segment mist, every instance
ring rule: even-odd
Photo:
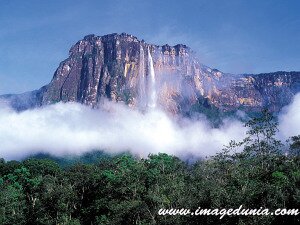
[[[219,128],[213,128],[203,115],[195,119],[188,119],[168,114],[158,109],[150,109],[145,113],[120,103],[113,103],[109,101],[105,101],[97,110],[78,103],[59,103],[29,110],[17,112],[4,103],[0,103],[0,157],[8,160],[21,159],[34,154],[43,153],[61,157],[68,156],[78,156],[91,151],[100,150],[112,154],[127,152],[140,157],[146,157],[152,153],[167,153],[183,158],[190,157],[199,158],[213,155],[219,151],[232,140],[242,140],[246,134],[246,129],[238,119],[225,119]],[[279,116],[279,138],[285,140],[291,136],[300,135],[300,116],[299,112],[300,104],[300,94],[296,94],[291,104],[283,108]]]
[[[300,135],[300,93],[299,93],[294,96],[294,97],[292,102],[287,106],[283,108],[279,116],[279,135],[281,139],[286,139],[292,136]]]
[[[27,156],[39,153],[46,153],[55,156],[65,156],[80,155],[87,152],[95,150],[102,150],[107,153],[112,154],[125,152],[129,152],[140,157],[146,157],[151,153],[166,153],[182,157],[203,157],[212,155],[219,151],[232,139],[239,140],[243,138],[246,131],[242,123],[237,120],[224,120],[222,125],[218,128],[212,128],[209,123],[204,117],[196,120],[190,120],[179,117],[171,116],[158,109],[151,109],[147,112],[143,113],[122,104],[105,101],[99,109],[91,109],[90,107],[77,103],[59,103],[29,110],[21,112],[16,112],[3,102],[0,106],[0,158],[5,158],[6,160],[21,159]]]

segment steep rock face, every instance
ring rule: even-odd
[[[152,56],[156,78],[156,87],[158,91],[158,103],[163,107],[174,112],[179,112],[182,104],[190,104],[196,101],[199,96],[203,96],[211,88],[204,84],[213,84],[214,74],[205,71],[194,56],[193,52],[189,48],[184,45],[171,46],[167,45],[161,46],[151,45],[139,40],[135,36],[124,34],[112,34],[100,37],[92,35],[87,35],[84,39],[78,42],[71,48],[69,58],[62,62],[56,71],[50,84],[46,86],[46,91],[43,93],[42,104],[49,104],[60,101],[75,101],[94,106],[104,97],[114,101],[122,101],[129,105],[134,106],[138,105],[139,93],[139,84],[142,70],[148,77],[148,50]]]
[[[248,74],[240,75],[227,74],[203,65],[198,60],[192,50],[186,46],[179,44],[175,46],[164,45],[160,46],[145,43],[143,40],[139,40],[134,36],[123,33],[121,34],[111,34],[103,36],[88,35],[71,47],[68,59],[61,62],[50,83],[39,90],[29,94],[5,97],[15,105],[19,105],[20,109],[55,103],[61,101],[65,102],[74,101],[93,106],[97,105],[102,99],[107,98],[113,101],[123,102],[132,107],[139,107],[139,101],[145,101],[140,86],[143,76],[149,77],[149,52],[153,59],[155,75],[158,106],[174,113],[185,113],[193,109],[201,111],[204,107],[208,109],[218,109],[222,111],[229,111],[240,109],[247,111],[260,111],[264,106],[273,111],[277,111],[290,102],[292,98],[300,89],[300,72],[281,72],[252,75]],[[17,103],[26,97],[27,104]]]
[[[249,74],[243,75],[232,75],[224,74],[216,84],[216,91],[212,90],[212,95],[207,96],[216,107],[226,110],[232,110],[240,108],[247,111],[259,111],[263,108],[267,108],[271,111],[279,111],[284,106],[290,103],[295,94],[300,91],[300,72],[288,72],[280,71],[280,72],[260,74],[250,75]]]

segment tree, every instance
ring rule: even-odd
[[[291,155],[296,157],[299,158],[300,154],[300,135],[296,136],[293,136],[291,137],[290,152],[289,152]]]

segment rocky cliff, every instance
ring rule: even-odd
[[[155,87],[157,94],[157,106],[174,113],[187,113],[192,108],[200,111],[204,109],[217,109],[221,111],[230,111],[238,109],[249,111],[257,111],[267,106],[271,111],[277,111],[290,102],[292,98],[300,89],[300,72],[281,72],[253,75],[249,74],[239,75],[226,74],[201,64],[191,49],[184,45],[180,44],[173,46],[166,45],[160,46],[145,43],[143,40],[139,40],[134,36],[123,33],[121,34],[111,34],[103,36],[88,35],[71,47],[68,59],[61,62],[50,83],[39,90],[31,93],[27,93],[28,104],[20,104],[21,96],[6,96],[15,108],[23,108],[55,103],[61,101],[74,101],[93,106],[97,105],[102,99],[107,98],[113,101],[123,102],[132,107],[138,107],[144,93],[141,90],[142,76],[149,77],[149,57],[152,56],[155,75]]]

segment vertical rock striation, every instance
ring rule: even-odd
[[[292,98],[300,89],[300,72],[279,72],[253,75],[249,74],[236,75],[224,73],[201,64],[191,49],[184,45],[180,44],[173,46],[166,45],[160,46],[149,44],[131,35],[124,33],[120,34],[111,34],[103,36],[87,35],[70,49],[68,58],[60,63],[50,83],[39,90],[25,94],[28,98],[28,104],[20,104],[23,95],[7,95],[3,97],[21,109],[55,103],[60,101],[67,102],[71,101],[83,103],[94,107],[105,98],[118,102],[123,102],[131,107],[139,107],[144,108],[147,100],[147,91],[151,74],[151,56],[153,60],[153,67],[155,74],[155,90],[157,94],[157,106],[173,113],[186,113],[195,106],[200,111],[204,108],[216,108],[221,111],[229,111],[239,109],[247,111],[257,111],[267,106],[271,111],[277,111],[290,102]]]

